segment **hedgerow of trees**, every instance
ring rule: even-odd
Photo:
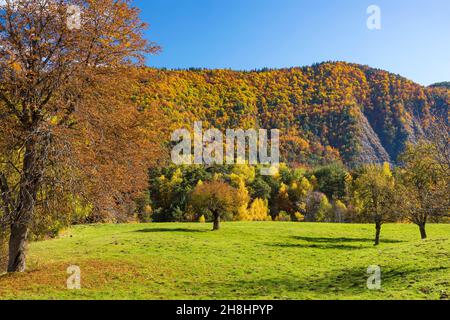
[[[226,183],[229,187],[225,193],[227,199],[235,199],[227,203],[222,220],[235,221],[263,221],[267,220],[282,221],[348,223],[373,223],[375,227],[375,244],[379,245],[382,225],[387,222],[411,222],[417,224],[422,238],[426,238],[426,222],[450,222],[450,205],[448,196],[450,189],[448,176],[443,174],[448,168],[448,164],[439,162],[440,157],[433,156],[436,149],[432,147],[433,143],[429,141],[423,141],[416,145],[409,145],[401,156],[402,166],[395,167],[388,163],[364,165],[351,170],[338,163],[313,169],[292,168],[282,163],[277,174],[273,176],[261,176],[258,166],[243,165],[210,167],[196,166],[172,166],[153,170],[150,175],[150,196],[147,205],[153,208],[152,220],[157,222],[194,221],[201,219],[214,220],[218,215],[211,215],[207,204],[201,210],[198,202],[205,203],[218,197],[210,186],[217,184],[223,190]]]

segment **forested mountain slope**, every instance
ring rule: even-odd
[[[183,126],[191,128],[195,120],[203,120],[205,128],[213,126],[223,129],[230,128],[277,128],[281,130],[282,153],[285,161],[295,164],[305,164],[314,165],[339,159],[350,165],[368,162],[395,161],[407,142],[414,142],[425,132],[427,119],[436,113],[448,118],[450,99],[450,90],[443,87],[424,87],[397,75],[369,67],[341,62],[328,62],[307,67],[276,70],[243,71],[217,70],[166,70],[146,69],[140,74],[141,85],[135,97],[142,108],[162,108],[169,118],[174,129]]]
[[[430,87],[437,88],[445,88],[450,89],[450,82],[439,82],[441,83],[436,83],[431,85]]]

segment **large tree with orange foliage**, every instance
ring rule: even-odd
[[[27,236],[31,225],[38,215],[61,207],[65,196],[77,196],[92,204],[99,214],[112,214],[146,184],[146,171],[157,146],[151,143],[155,133],[155,112],[138,110],[131,102],[137,70],[131,67],[142,62],[146,53],[153,53],[159,49],[142,38],[146,26],[139,18],[139,10],[133,7],[130,0],[6,0],[0,11],[0,183],[1,224],[10,230],[8,272],[21,272],[25,270]],[[71,23],[74,5],[81,10],[81,24],[77,26]]]

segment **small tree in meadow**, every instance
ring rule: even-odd
[[[403,192],[403,201],[400,202],[400,209],[407,219],[419,227],[422,239],[427,239],[426,224],[432,219],[439,221],[444,215],[449,215],[450,203],[448,195],[450,191],[449,184],[449,180],[441,170],[443,167],[443,163],[436,162],[435,149],[431,143],[423,141],[416,145],[409,145],[400,158],[403,164],[403,170],[400,171],[399,178],[401,183],[400,188]]]
[[[363,209],[362,213],[373,219],[375,223],[376,227],[375,245],[379,245],[380,241],[380,236],[382,224],[390,219],[394,215],[395,193],[395,181],[388,163],[386,163],[382,166],[378,165],[367,165],[364,169],[364,173],[355,180],[354,187],[354,196],[362,205]]]
[[[213,218],[214,223],[213,226],[213,231],[219,230],[222,217],[232,214],[236,209],[236,189],[223,182],[217,181],[200,184],[192,191],[190,198],[190,203],[196,212],[208,212]]]

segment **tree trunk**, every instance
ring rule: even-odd
[[[213,231],[218,231],[220,228],[220,214],[214,214],[214,220]]]
[[[376,231],[375,242],[375,246],[379,245],[380,241],[381,224],[380,222],[376,222]]]
[[[420,224],[419,225],[420,231],[422,240],[427,239],[426,227],[426,223],[422,223]]]
[[[24,272],[26,265],[26,248],[28,232],[28,227],[32,220],[36,202],[38,189],[42,181],[43,167],[43,161],[44,153],[36,151],[36,141],[30,138],[27,142],[24,156],[23,171],[20,183],[20,189],[18,197],[18,209],[12,215],[13,221],[11,225],[11,231],[9,243],[9,253],[8,272]],[[46,144],[41,147],[45,150]]]
[[[28,230],[27,226],[23,224],[13,224],[11,227],[11,233],[9,243],[9,253],[8,272],[24,272],[26,267],[26,244],[27,240]]]

